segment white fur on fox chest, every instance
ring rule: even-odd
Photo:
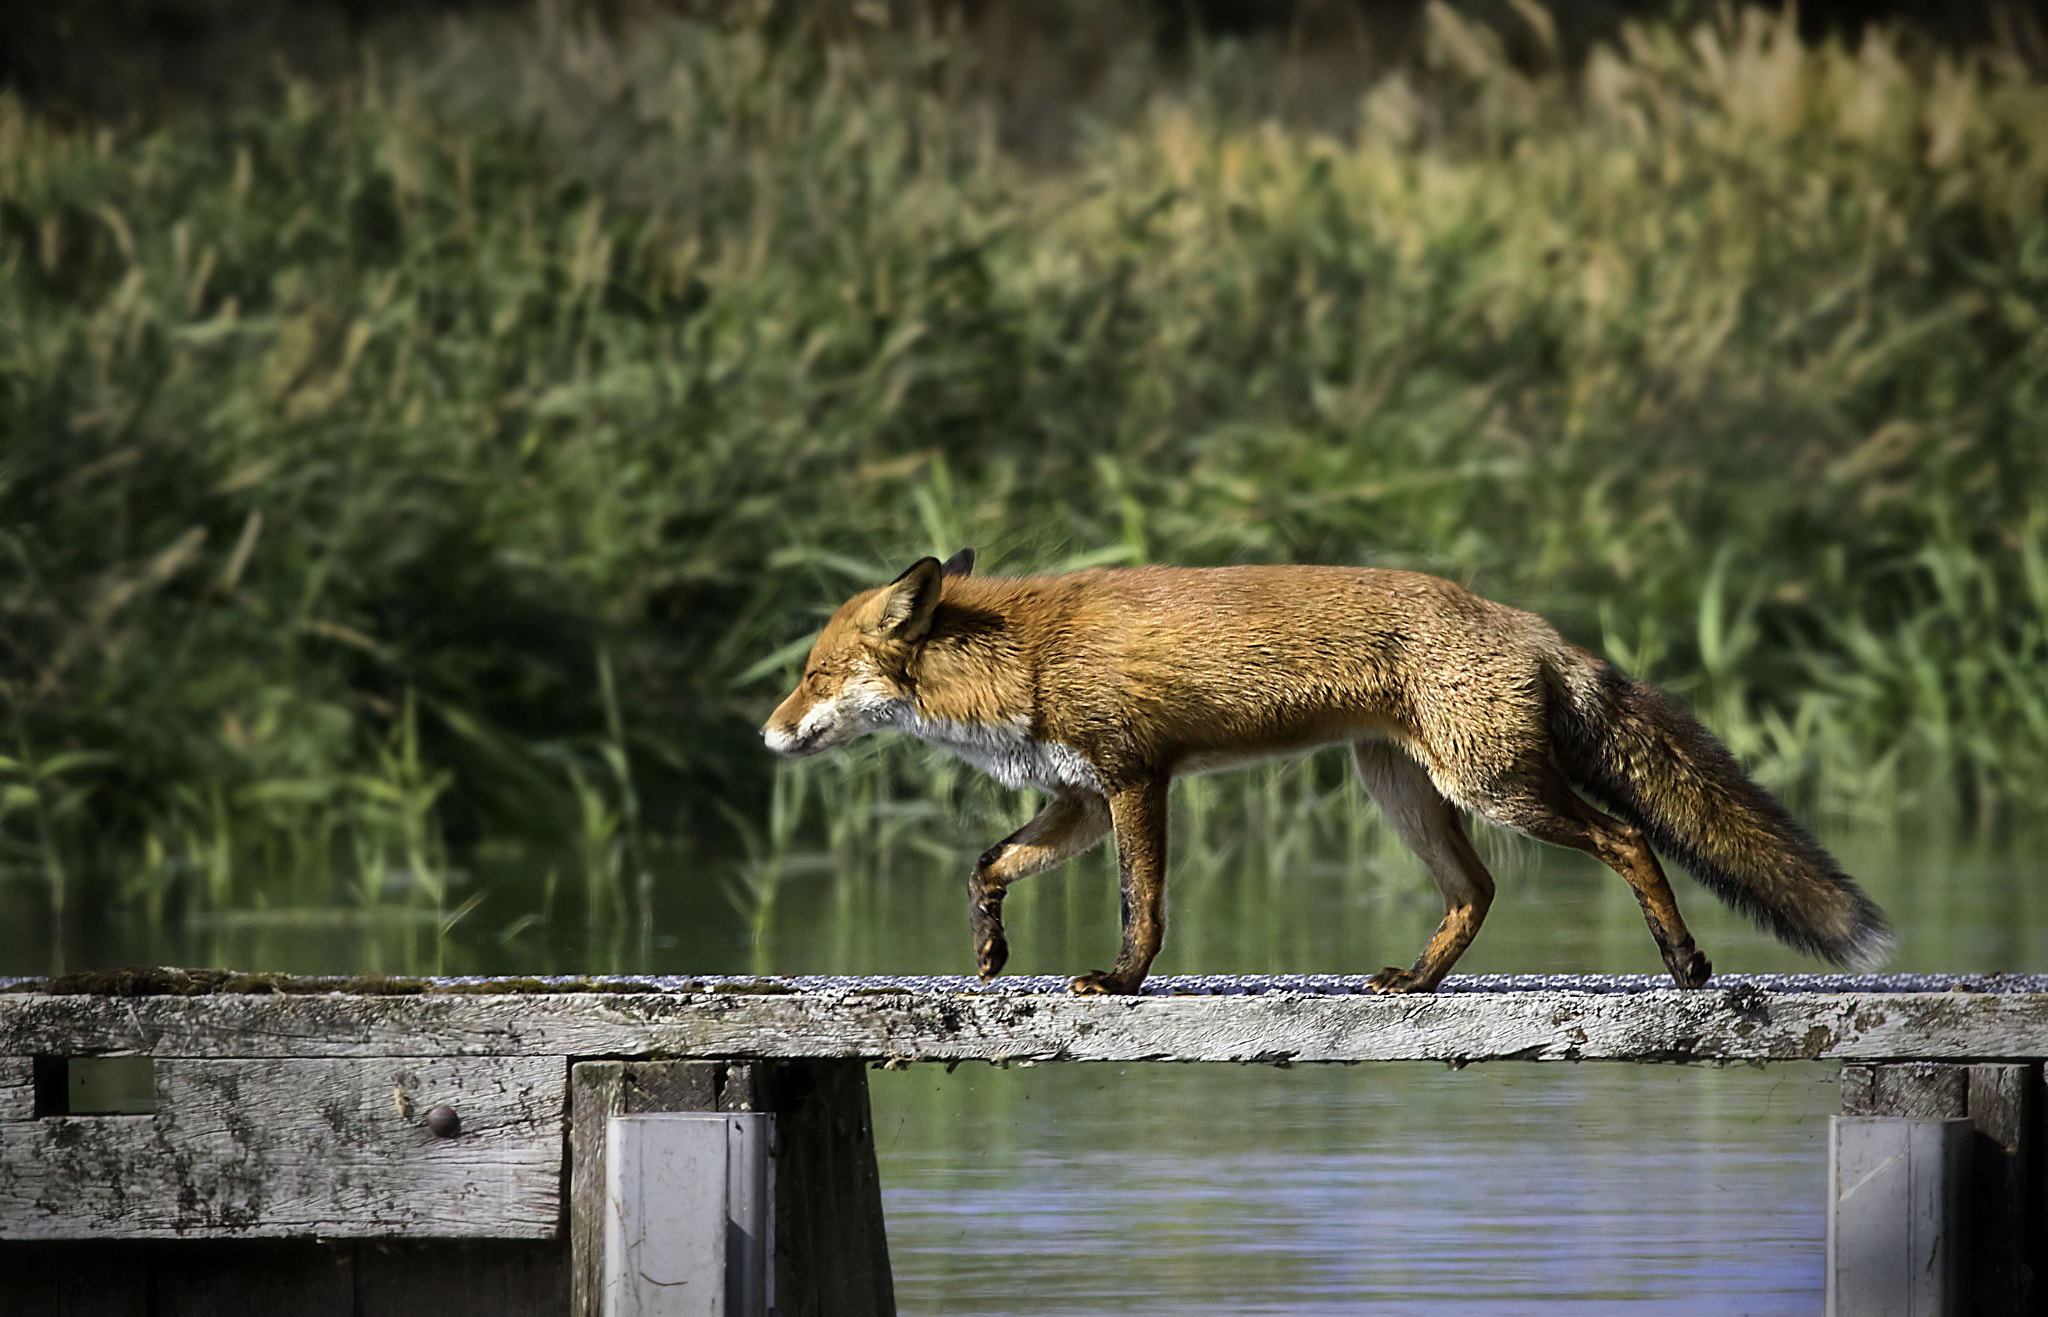
[[[1084,790],[1099,794],[1104,790],[1100,778],[1079,751],[1060,743],[1033,739],[1024,723],[983,724],[922,717],[905,703],[892,721],[892,725],[934,746],[945,749],[1014,790],[1028,788],[1055,794]]]

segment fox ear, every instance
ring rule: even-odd
[[[971,547],[962,549],[945,561],[941,568],[943,576],[967,576],[971,575],[975,560],[975,550]]]
[[[926,557],[918,561],[883,590],[872,631],[877,635],[896,640],[913,641],[922,637],[929,628],[941,593],[942,567],[936,558]]]

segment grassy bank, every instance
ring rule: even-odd
[[[989,52],[929,27],[854,36],[653,19],[617,34],[547,10],[366,60],[345,83],[280,82],[261,112],[185,113],[145,129],[66,129],[0,100],[0,636],[4,863],[63,900],[111,893],[156,909],[403,902],[459,913],[451,873],[520,862],[552,868],[596,922],[629,915],[643,880],[694,845],[750,848],[732,898],[767,919],[786,857],[821,845],[843,859],[967,835],[942,820],[1022,807],[920,751],[881,747],[776,777],[751,734],[830,605],[924,553],[973,544],[998,573],[1106,562],[1324,561],[1424,567],[1554,617],[1573,636],[1685,694],[1767,779],[1811,813],[1864,820],[2023,818],[2048,776],[2048,91],[1990,53],[1962,59],[1880,31],[1856,50],[1811,45],[1754,11],[1691,29],[1639,28],[1569,72],[1543,61],[1540,16],[1518,40],[1540,57],[1510,65],[1495,34],[1438,14],[1420,60],[1347,96],[1344,114],[1269,118],[1265,93],[1301,57],[1281,45],[1201,44],[1183,69],[1128,36],[1058,159],[1019,154],[978,71]],[[1314,803],[1344,789],[1334,763],[1202,783],[1192,794],[1195,848],[1370,840],[1370,822]]]

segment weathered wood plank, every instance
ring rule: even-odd
[[[0,1056],[0,1123],[32,1120],[34,1113],[33,1086],[33,1058],[28,1056]]]
[[[775,1189],[777,1310],[781,1317],[893,1317],[896,1311],[880,1189],[866,1071],[858,1061],[752,1064],[748,1103],[778,1115]]]
[[[567,1065],[561,1057],[227,1060],[168,1058],[157,1062],[159,1106],[155,1116],[54,1117],[0,1126],[0,1239],[196,1237],[363,1236],[546,1238],[560,1233]],[[445,1102],[462,1118],[459,1137],[438,1139],[426,1126],[425,1114]]]
[[[895,1310],[865,1069],[857,1060],[739,1063],[665,1062],[581,1062],[572,1069],[572,1223],[577,1317],[595,1317],[600,1312],[606,1119],[611,1115],[670,1110],[774,1113],[777,1118],[775,1163],[776,1309],[785,1317],[893,1317]]]
[[[1829,1121],[1825,1312],[1831,1317],[1943,1317],[1964,1311],[1958,1254],[1965,1230],[1960,1210],[1972,1131],[1969,1121],[1877,1116],[1836,1116]]]
[[[1970,1073],[1968,1067],[1954,1064],[1908,1064],[1843,1066],[1840,1078],[1842,1114],[1848,1116],[1877,1116],[1931,1120],[1961,1118],[1969,1115]]]
[[[1887,1065],[1847,1065],[1840,1071],[1843,1115],[1928,1120],[1968,1119],[1973,1129],[1964,1177],[1959,1255],[1962,1311],[1992,1313],[2035,1312],[2039,1234],[2043,1226],[2038,1165],[2041,1122],[2040,1069],[2039,1065],[1914,1063]]]
[[[571,1155],[570,1228],[572,1244],[572,1310],[576,1317],[597,1317],[601,1313],[603,1249],[605,1227],[606,1133],[608,1120],[615,1115],[665,1111],[717,1111],[725,1066],[710,1062],[656,1062],[591,1062],[574,1065],[571,1077]]]
[[[2036,1313],[2041,1310],[2040,1267],[2045,1259],[2041,1237],[2044,1226],[2040,1174],[2042,1131],[2041,1067],[2034,1065],[1979,1064],[1967,1068],[1967,1105],[1975,1133],[1965,1207],[1965,1222],[1971,1241],[1963,1256],[1968,1311],[1986,1313]]]
[[[621,994],[133,998],[0,996],[0,1054],[144,1052],[160,1056],[487,1056],[848,1058],[915,1061],[1232,1061],[1236,1062],[1570,1060],[2021,1060],[2048,1055],[2048,993],[1772,993],[1738,989],[1608,995],[1534,992],[1396,997],[1296,995],[1125,998],[1021,995],[803,994]]]

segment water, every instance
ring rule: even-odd
[[[1493,1066],[1450,1072],[1437,1065],[1293,1069],[1072,1066],[1007,1072],[925,1069],[874,1077],[875,1113],[899,1295],[906,1313],[1566,1313],[1570,1312],[1809,1313],[1820,1307],[1825,1115],[1836,1105],[1833,1066],[1798,1065],[1757,1072],[1614,1066]]]
[[[1820,1305],[1825,1116],[1837,1108],[1832,1065],[1783,1065],[1763,1069],[1500,1063],[1457,1071],[1413,1065],[1271,1068],[1082,1065],[870,1072],[888,1225],[902,1311],[919,1314],[1812,1312]],[[962,857],[896,856],[890,872],[836,873],[819,864],[788,866],[766,911],[730,899],[731,871],[711,863],[672,865],[653,885],[654,924],[585,938],[560,911],[582,914],[583,892],[565,884],[549,908],[538,883],[474,883],[490,895],[443,938],[432,916],[250,912],[202,921],[90,920],[56,937],[34,886],[0,886],[0,974],[128,963],[215,964],[306,972],[969,972]],[[1165,972],[1366,971],[1412,959],[1439,913],[1418,866],[1381,855],[1364,867],[1326,856],[1285,873],[1191,864],[1176,874]],[[1907,847],[1829,839],[1899,926],[1899,971],[2048,969],[2041,868],[2025,855]],[[1462,972],[1657,972],[1657,956],[1625,885],[1574,855],[1489,841],[1501,895]],[[1067,973],[1107,965],[1116,944],[1116,896],[1109,862],[1098,854],[1016,888],[1008,906],[1014,973]],[[1679,880],[1679,898],[1701,944],[1722,971],[1817,970]]]

